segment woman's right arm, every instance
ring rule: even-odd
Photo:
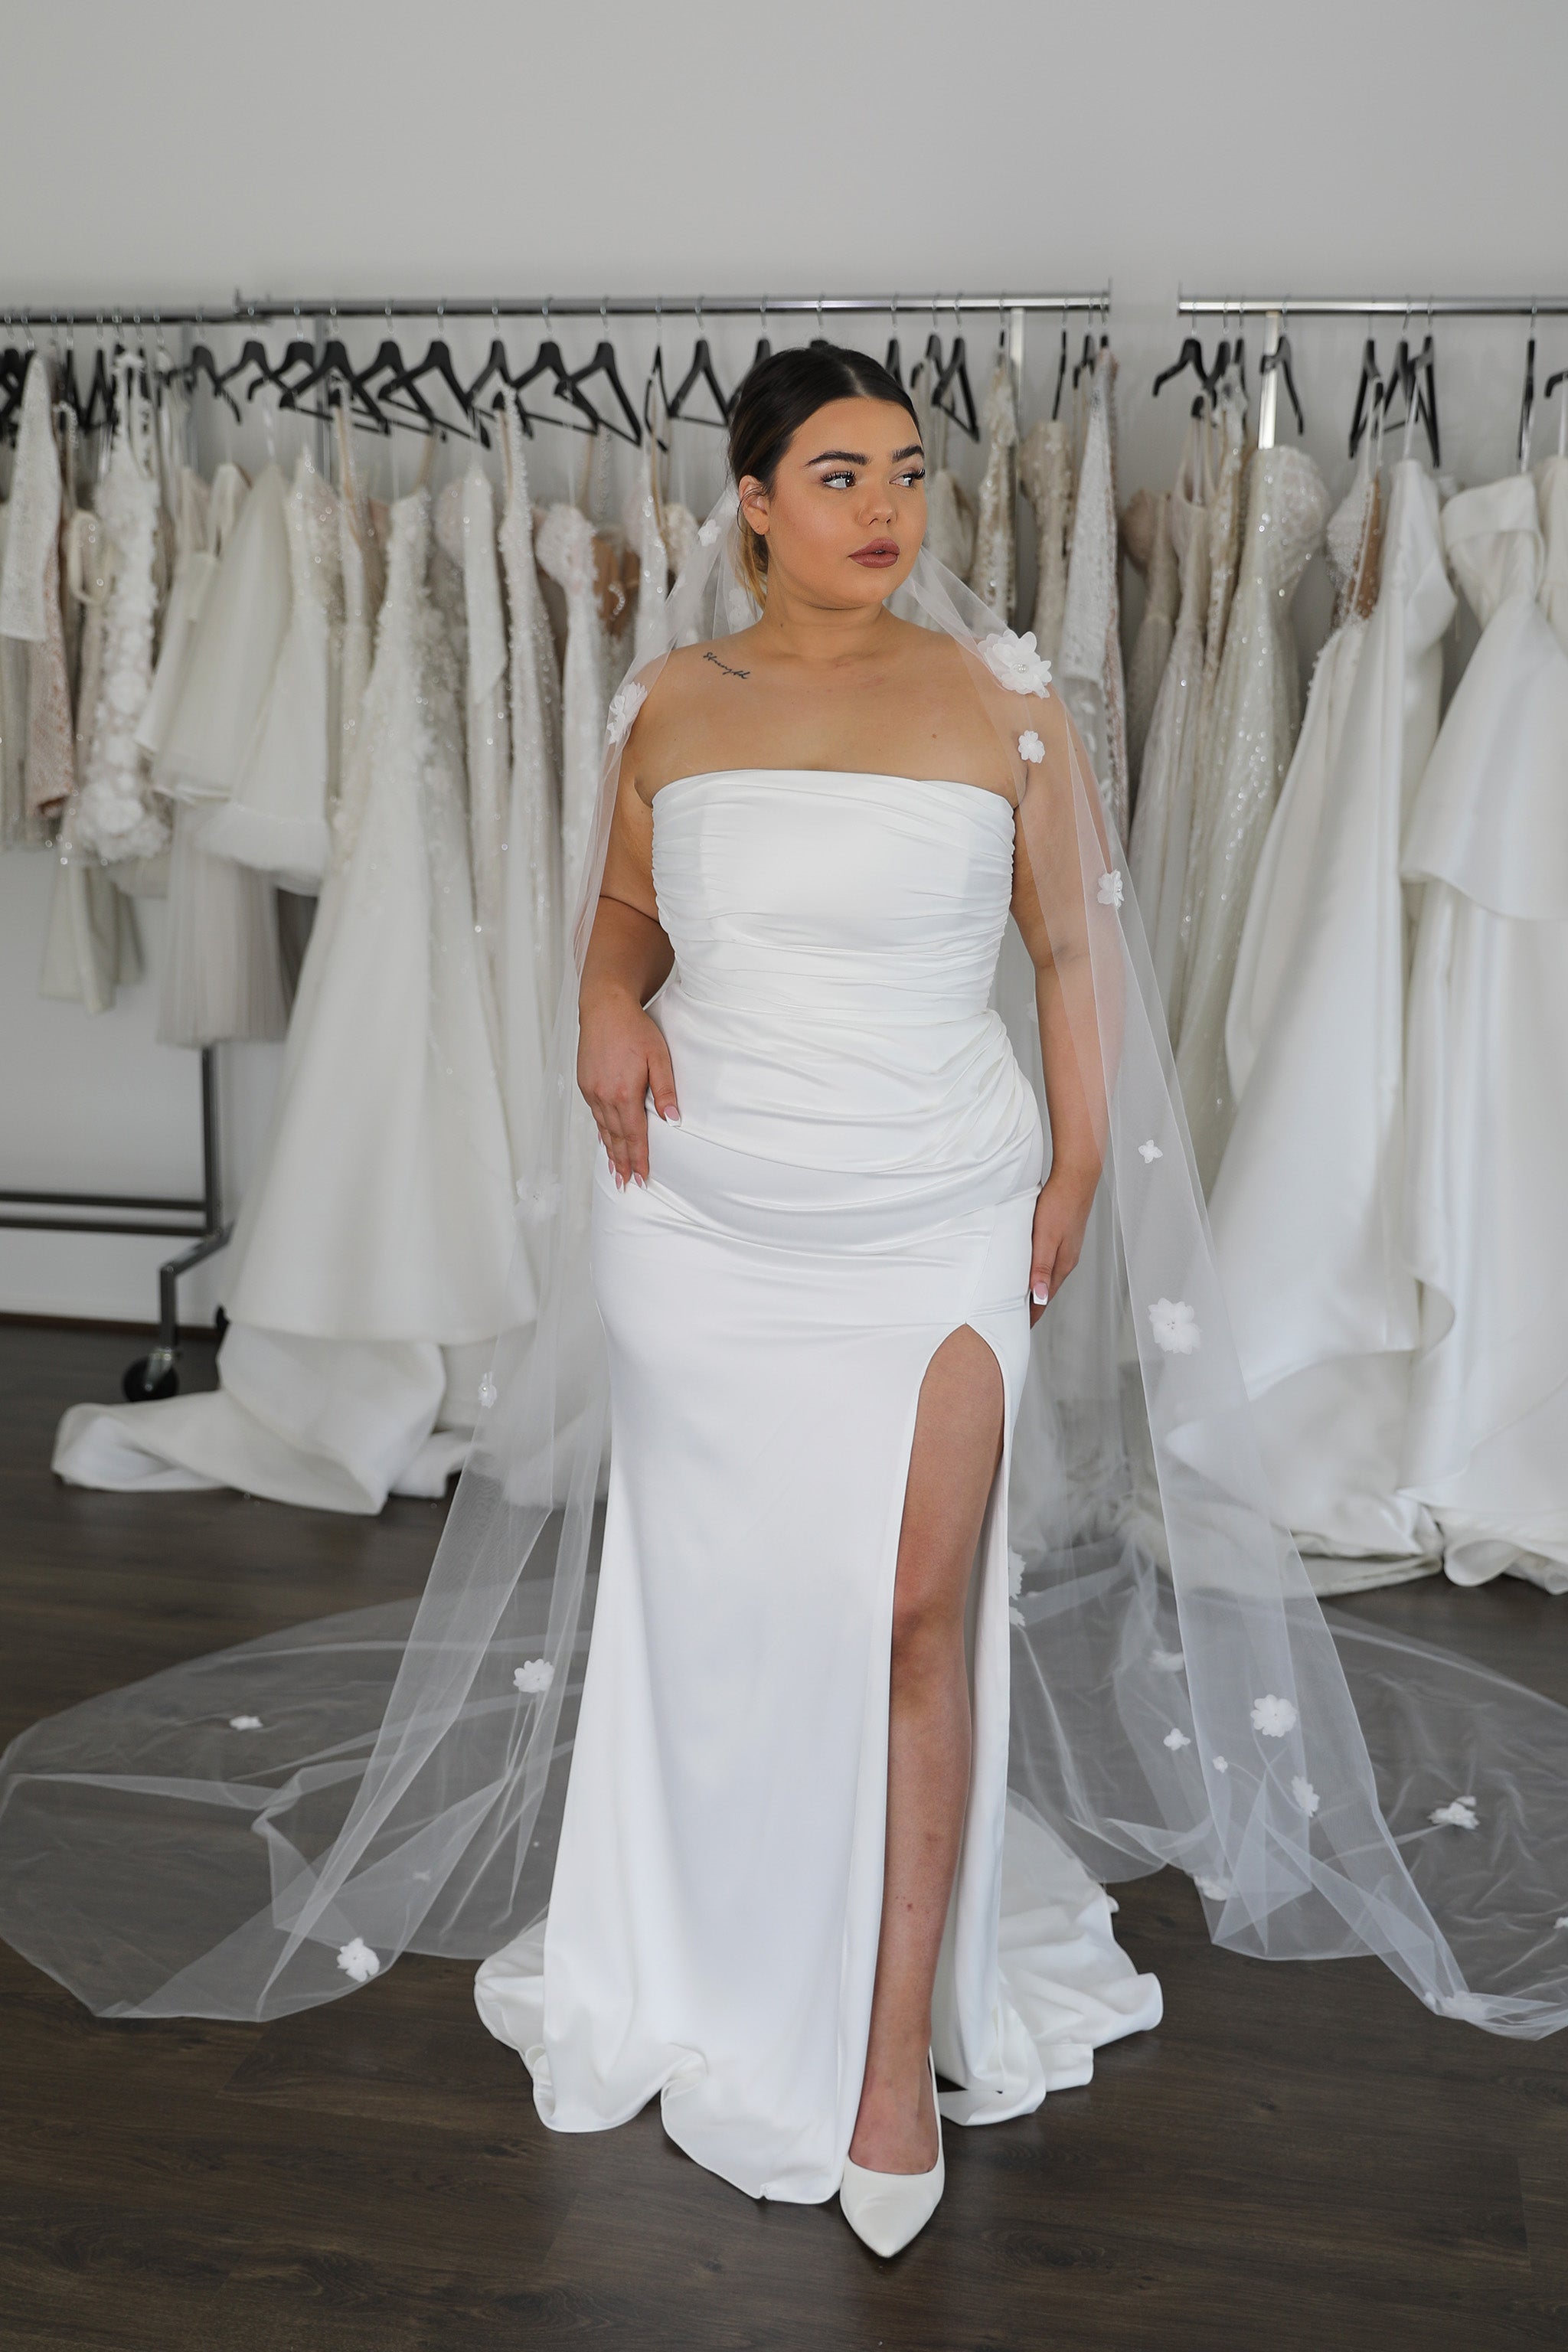
[[[636,788],[637,765],[629,740],[623,759],[601,887],[580,984],[577,1079],[620,1183],[646,1183],[648,1169],[646,1097],[650,1089],[659,1116],[679,1123],[672,1067],[663,1032],[643,1007],[672,969],[673,949],[659,922],[652,875],[652,811]]]

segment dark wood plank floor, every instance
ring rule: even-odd
[[[948,2134],[949,2187],[934,2223],[892,2266],[862,2250],[835,2209],[755,2205],[673,2149],[651,2109],[619,2132],[579,2137],[547,2133],[533,2113],[525,2070],[478,2022],[468,1967],[409,1958],[352,1999],[266,2029],[187,2021],[106,2024],[0,1947],[0,2344],[10,2352],[454,2352],[472,2347],[626,2347],[626,2352],[987,2352],[1048,2345],[1064,2352],[1502,2352],[1568,2345],[1568,2038],[1519,2044],[1434,2018],[1377,1962],[1270,1967],[1215,1951],[1189,1883],[1167,1872],[1121,1887],[1119,1934],[1166,1994],[1162,2028],[1100,2053],[1093,2083],[1011,2126]],[[439,1507],[395,1503],[374,1523],[292,1512],[228,1495],[137,1499],[70,1493],[47,1474],[52,1428],[65,1403],[116,1394],[129,1339],[0,1328],[0,1736],[93,1691],[299,1618],[419,1589],[437,1535]],[[1568,1609],[1511,1580],[1476,1593],[1429,1582],[1366,1597],[1358,1609],[1460,1644],[1568,1698]],[[211,1379],[198,1350],[187,1386]]]

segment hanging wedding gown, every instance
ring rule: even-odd
[[[48,364],[40,352],[30,360],[24,386],[0,577],[0,641],[25,647],[26,708],[22,751],[23,809],[6,838],[38,841],[68,800],[75,786],[75,748],[61,603],[61,536],[64,491],[53,417]],[[21,714],[12,711],[7,692],[4,726],[15,730]]]
[[[1169,501],[1170,530],[1179,569],[1180,594],[1171,648],[1151,716],[1131,829],[1130,864],[1163,1003],[1170,1014],[1181,946],[1181,927],[1196,770],[1198,719],[1209,599],[1210,562],[1209,515],[1211,433],[1206,423],[1191,420],[1186,452]]]
[[[180,798],[226,800],[237,787],[262,716],[289,625],[292,600],[287,488],[278,465],[268,463],[240,501],[230,536],[195,616],[179,697],[154,765],[154,780],[162,792]]]
[[[1011,362],[1004,351],[997,355],[984,408],[984,454],[969,584],[1004,625],[1010,621],[1016,594],[1016,460],[1018,427]]]
[[[1201,1182],[1210,1190],[1228,1136],[1234,1108],[1225,1060],[1225,1024],[1240,935],[1258,856],[1295,744],[1300,716],[1299,669],[1289,607],[1301,574],[1321,538],[1329,504],[1326,487],[1314,462],[1299,448],[1257,450],[1249,465],[1243,561],[1217,676],[1206,742],[1200,744],[1184,909],[1186,946],[1176,1066]]]
[[[1568,1594],[1568,1224],[1562,1201],[1568,1156],[1568,649],[1538,601],[1544,578],[1559,576],[1564,550],[1543,543],[1535,482],[1519,475],[1451,498],[1443,513],[1444,545],[1483,634],[1453,698],[1411,814],[1402,870],[1422,890],[1410,987],[1405,1219],[1411,1264],[1424,1286],[1420,1349],[1414,1367],[1402,1485],[1438,1519],[1450,1578],[1473,1584],[1507,1570]],[[1562,530],[1561,460],[1550,460],[1541,492],[1548,528]]]
[[[457,684],[449,643],[429,600],[430,498],[420,489],[395,506],[387,589],[363,723],[361,816],[352,852],[323,891],[290,1024],[279,1097],[263,1161],[246,1197],[231,1250],[219,1392],[121,1408],[72,1407],[61,1422],[53,1466],[71,1483],[136,1489],[222,1484],[287,1501],[354,1512],[378,1511],[390,1490],[440,1493],[467,1441],[462,1428],[438,1429],[445,1402],[471,1419],[484,1353],[503,1312],[513,1234],[512,1182],[505,1118],[484,1014],[462,800]]]
[[[1073,502],[1073,474],[1069,429],[1065,420],[1044,416],[1036,423],[1019,447],[1018,485],[1030,500],[1036,525],[1037,583],[1032,626],[1039,654],[1053,664],[1058,660],[1065,607]]]
[[[499,535],[510,619],[509,711],[511,767],[508,795],[499,997],[501,1032],[500,1072],[515,1165],[521,1182],[544,1121],[544,1091],[551,1024],[563,974],[560,786],[561,697],[553,642],[544,609],[533,553],[532,515],[522,431],[512,404],[508,404],[505,421],[506,501]]]
[[[562,866],[564,904],[572,906],[590,841],[608,698],[605,636],[598,599],[593,525],[578,507],[559,502],[550,509],[535,540],[538,563],[565,592],[568,615],[566,650],[563,665],[563,747],[561,796]]]
[[[1145,601],[1127,675],[1127,752],[1134,829],[1144,752],[1157,695],[1169,658],[1180,602],[1180,570],[1173,530],[1171,494],[1139,489],[1121,512],[1120,532],[1121,548],[1145,583]]]
[[[463,474],[444,487],[436,502],[436,537],[458,569],[462,589],[462,640],[470,865],[487,1015],[499,1064],[501,1046],[500,992],[504,985],[503,919],[508,802],[511,766],[507,669],[507,641],[493,495],[489,477],[476,457]]]
[[[208,850],[275,876],[281,886],[307,896],[318,890],[329,861],[331,809],[336,792],[343,613],[338,499],[301,449],[285,506],[290,589],[289,616],[253,740],[226,804],[214,819],[207,838]]]
[[[1071,551],[1057,671],[1062,694],[1096,772],[1107,817],[1124,844],[1130,818],[1124,686],[1121,646],[1117,556],[1113,390],[1116,362],[1108,347],[1101,348],[1094,369],[1083,453],[1078,477]]]
[[[74,827],[76,842],[109,864],[155,859],[171,839],[168,818],[152,793],[150,772],[136,735],[152,687],[160,568],[159,486],[153,463],[150,405],[136,385],[137,362],[127,352],[117,362],[117,414],[107,469],[98,496],[97,515],[113,550],[103,621],[97,697]]]
[[[995,1350],[1005,1390],[1003,1453],[980,1538],[970,1618],[973,1761],[958,1874],[934,1999],[933,2046],[950,2119],[1000,2122],[1090,2076],[1096,2046],[1159,2022],[1161,1990],[1115,1946],[1106,1895],[1047,1829],[1008,1802],[1009,1553],[1005,1502],[1017,1407],[1030,1356],[1026,1276],[1044,1139],[1037,1107],[988,996],[1012,889],[1015,814],[1004,795],[970,785],[816,771],[753,770],[686,776],[654,794],[654,880],[676,967],[649,1005],[680,1075],[680,1125],[649,1117],[649,1186],[617,1191],[602,1149],[593,1165],[593,1279],[610,1344],[614,1437],[598,1601],[547,1919],[479,1968],[476,1999],[487,2025],[525,2057],[541,2115],[563,2131],[617,2125],[658,2095],[666,2132],[697,2159],[752,2195],[810,2202],[836,2191],[858,2110],[881,1921],[890,1610],[921,1378],[941,1339],[966,1320]]]
[[[1320,1591],[1340,1591],[1424,1571],[1442,1548],[1428,1510],[1399,1489],[1401,1450],[1421,1317],[1403,1231],[1405,917],[1399,867],[1403,819],[1436,738],[1444,635],[1456,607],[1444,566],[1436,488],[1422,464],[1408,456],[1394,465],[1376,605],[1356,595],[1357,571],[1370,567],[1376,476],[1363,477],[1329,526],[1328,549],[1350,612],[1321,654],[1297,750],[1260,858],[1240,943],[1226,1034],[1237,1116],[1209,1202],[1216,1257],[1231,1303],[1237,1348],[1271,1483]]]

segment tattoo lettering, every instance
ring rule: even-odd
[[[751,672],[744,668],[734,667],[725,663],[713,651],[710,650],[704,654],[704,658],[717,667],[726,675],[742,679],[747,679]]]

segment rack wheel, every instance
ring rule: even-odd
[[[122,1391],[127,1401],[133,1403],[168,1399],[178,1393],[180,1385],[177,1368],[170,1351],[160,1349],[132,1363],[122,1377]]]

